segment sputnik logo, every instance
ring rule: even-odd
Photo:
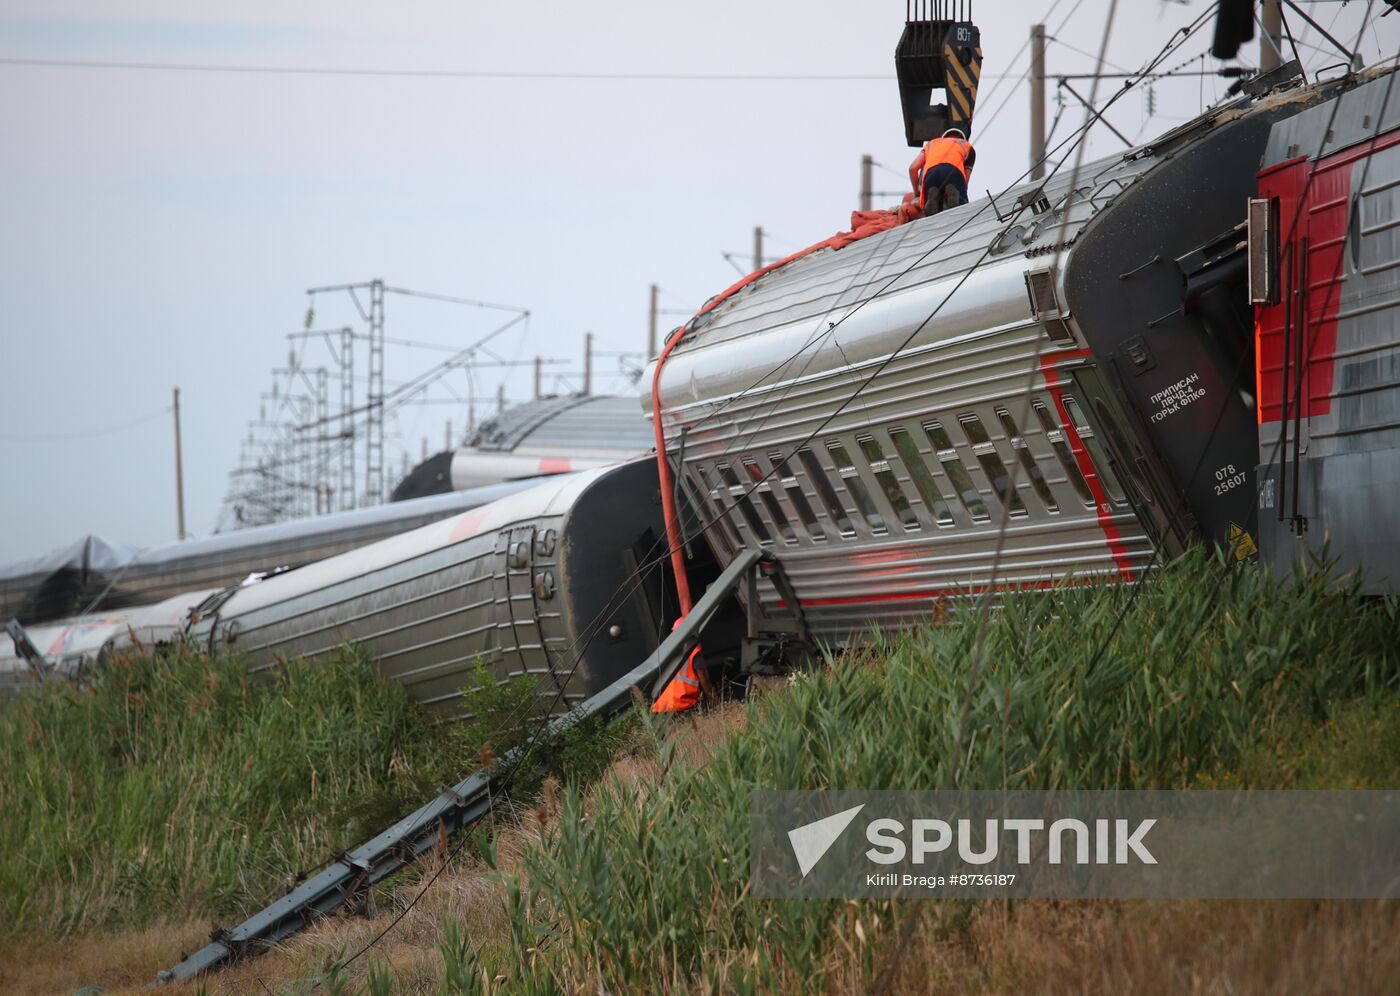
[[[862,804],[817,821],[800,826],[787,833],[803,879],[829,850],[864,807]]]

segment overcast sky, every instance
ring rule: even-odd
[[[875,74],[875,80],[681,81],[418,78],[0,65],[0,561],[39,554],[91,532],[117,543],[152,546],[176,535],[169,389],[182,387],[187,514],[194,535],[212,531],[242,437],[306,313],[306,287],[383,277],[390,284],[529,307],[529,334],[506,337],[504,355],[579,357],[584,330],[594,330],[601,350],[643,348],[649,283],[661,284],[666,308],[693,308],[738,277],[723,251],[750,253],[753,226],[763,224],[778,255],[844,229],[857,202],[860,155],[876,156],[878,190],[898,190],[908,161],[891,58],[905,12],[901,0],[810,0],[804,4],[724,0],[686,5],[628,0],[515,4],[410,0],[388,4],[251,0],[219,2],[0,0],[0,58],[223,66],[590,73]],[[1023,45],[1033,20],[1049,22],[1051,73],[1090,70],[1110,0],[977,3],[986,61],[976,124],[976,191],[1007,185],[1026,167],[1028,102]],[[1122,0],[1108,53],[1114,67],[1136,68],[1205,6],[1204,0]],[[1170,128],[1222,94],[1228,81],[1192,76],[1157,83],[1151,119],[1145,91],[1129,94],[1107,116],[1135,140]],[[387,335],[461,345],[490,329],[497,315],[390,297]],[[417,459],[424,434],[440,450],[448,417],[460,433],[466,413],[442,405],[409,410],[389,427],[388,464],[396,470],[403,450]],[[1366,0],[1305,5],[1346,42],[1356,38]],[[1400,40],[1400,15],[1367,26],[1360,45],[1367,63],[1393,55]],[[387,378],[404,380],[442,356],[390,347]],[[1312,68],[1337,61],[1314,31],[1299,36]],[[318,304],[318,327],[352,320],[348,300]],[[1089,153],[1104,156],[1123,146],[1100,127]],[[1210,41],[1203,31],[1169,65],[1203,53]],[[530,390],[526,372],[506,383],[515,399]],[[1073,105],[1065,111],[1061,136],[1083,118]],[[477,387],[494,393],[494,373]]]

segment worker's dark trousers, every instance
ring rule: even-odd
[[[966,179],[958,168],[948,163],[941,163],[926,172],[923,178],[925,197],[925,214],[932,215],[944,209],[945,188],[951,188],[956,192],[957,198],[956,204],[948,204],[954,206],[968,203],[969,199]]]

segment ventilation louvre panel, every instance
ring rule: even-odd
[[[1051,267],[1027,272],[1025,278],[1032,315],[1041,325],[1052,340],[1058,343],[1072,342],[1074,338],[1056,292],[1056,273]]]

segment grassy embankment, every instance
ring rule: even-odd
[[[533,687],[491,687],[470,696],[469,707],[482,718],[467,724],[445,724],[411,702],[401,687],[383,682],[353,649],[316,662],[292,661],[269,682],[254,681],[238,658],[216,658],[180,646],[153,656],[130,655],[114,661],[83,688],[57,682],[0,710],[0,922],[12,933],[69,934],[97,929],[142,926],[162,918],[230,917],[264,901],[301,871],[316,868],[334,849],[355,845],[479,765],[483,743],[505,751],[537,726],[525,722],[536,699]],[[569,742],[539,753],[555,765],[597,769],[596,751]],[[542,769],[527,774],[537,785]]]
[[[969,787],[1397,787],[1400,783],[1400,607],[1309,582],[1285,591],[1248,568],[1228,572],[1196,555],[1174,565],[1144,592],[1096,668],[1088,665],[1129,591],[1081,587],[1010,597],[988,627],[985,669],[974,671],[972,609],[952,609],[940,628],[877,636],[870,646],[729,712],[694,723],[648,724],[609,776],[586,791],[571,788],[500,836],[493,871],[478,860],[460,860],[373,953],[344,971],[333,965],[337,952],[358,949],[385,921],[334,920],[274,955],[210,980],[212,991],[286,987],[317,978],[331,990],[564,991],[851,991],[871,988],[903,945],[893,991],[1118,990],[1285,991],[1385,991],[1400,980],[1400,919],[1393,903],[1186,903],[760,902],[746,899],[748,794],[753,788],[923,788],[956,782]]]

